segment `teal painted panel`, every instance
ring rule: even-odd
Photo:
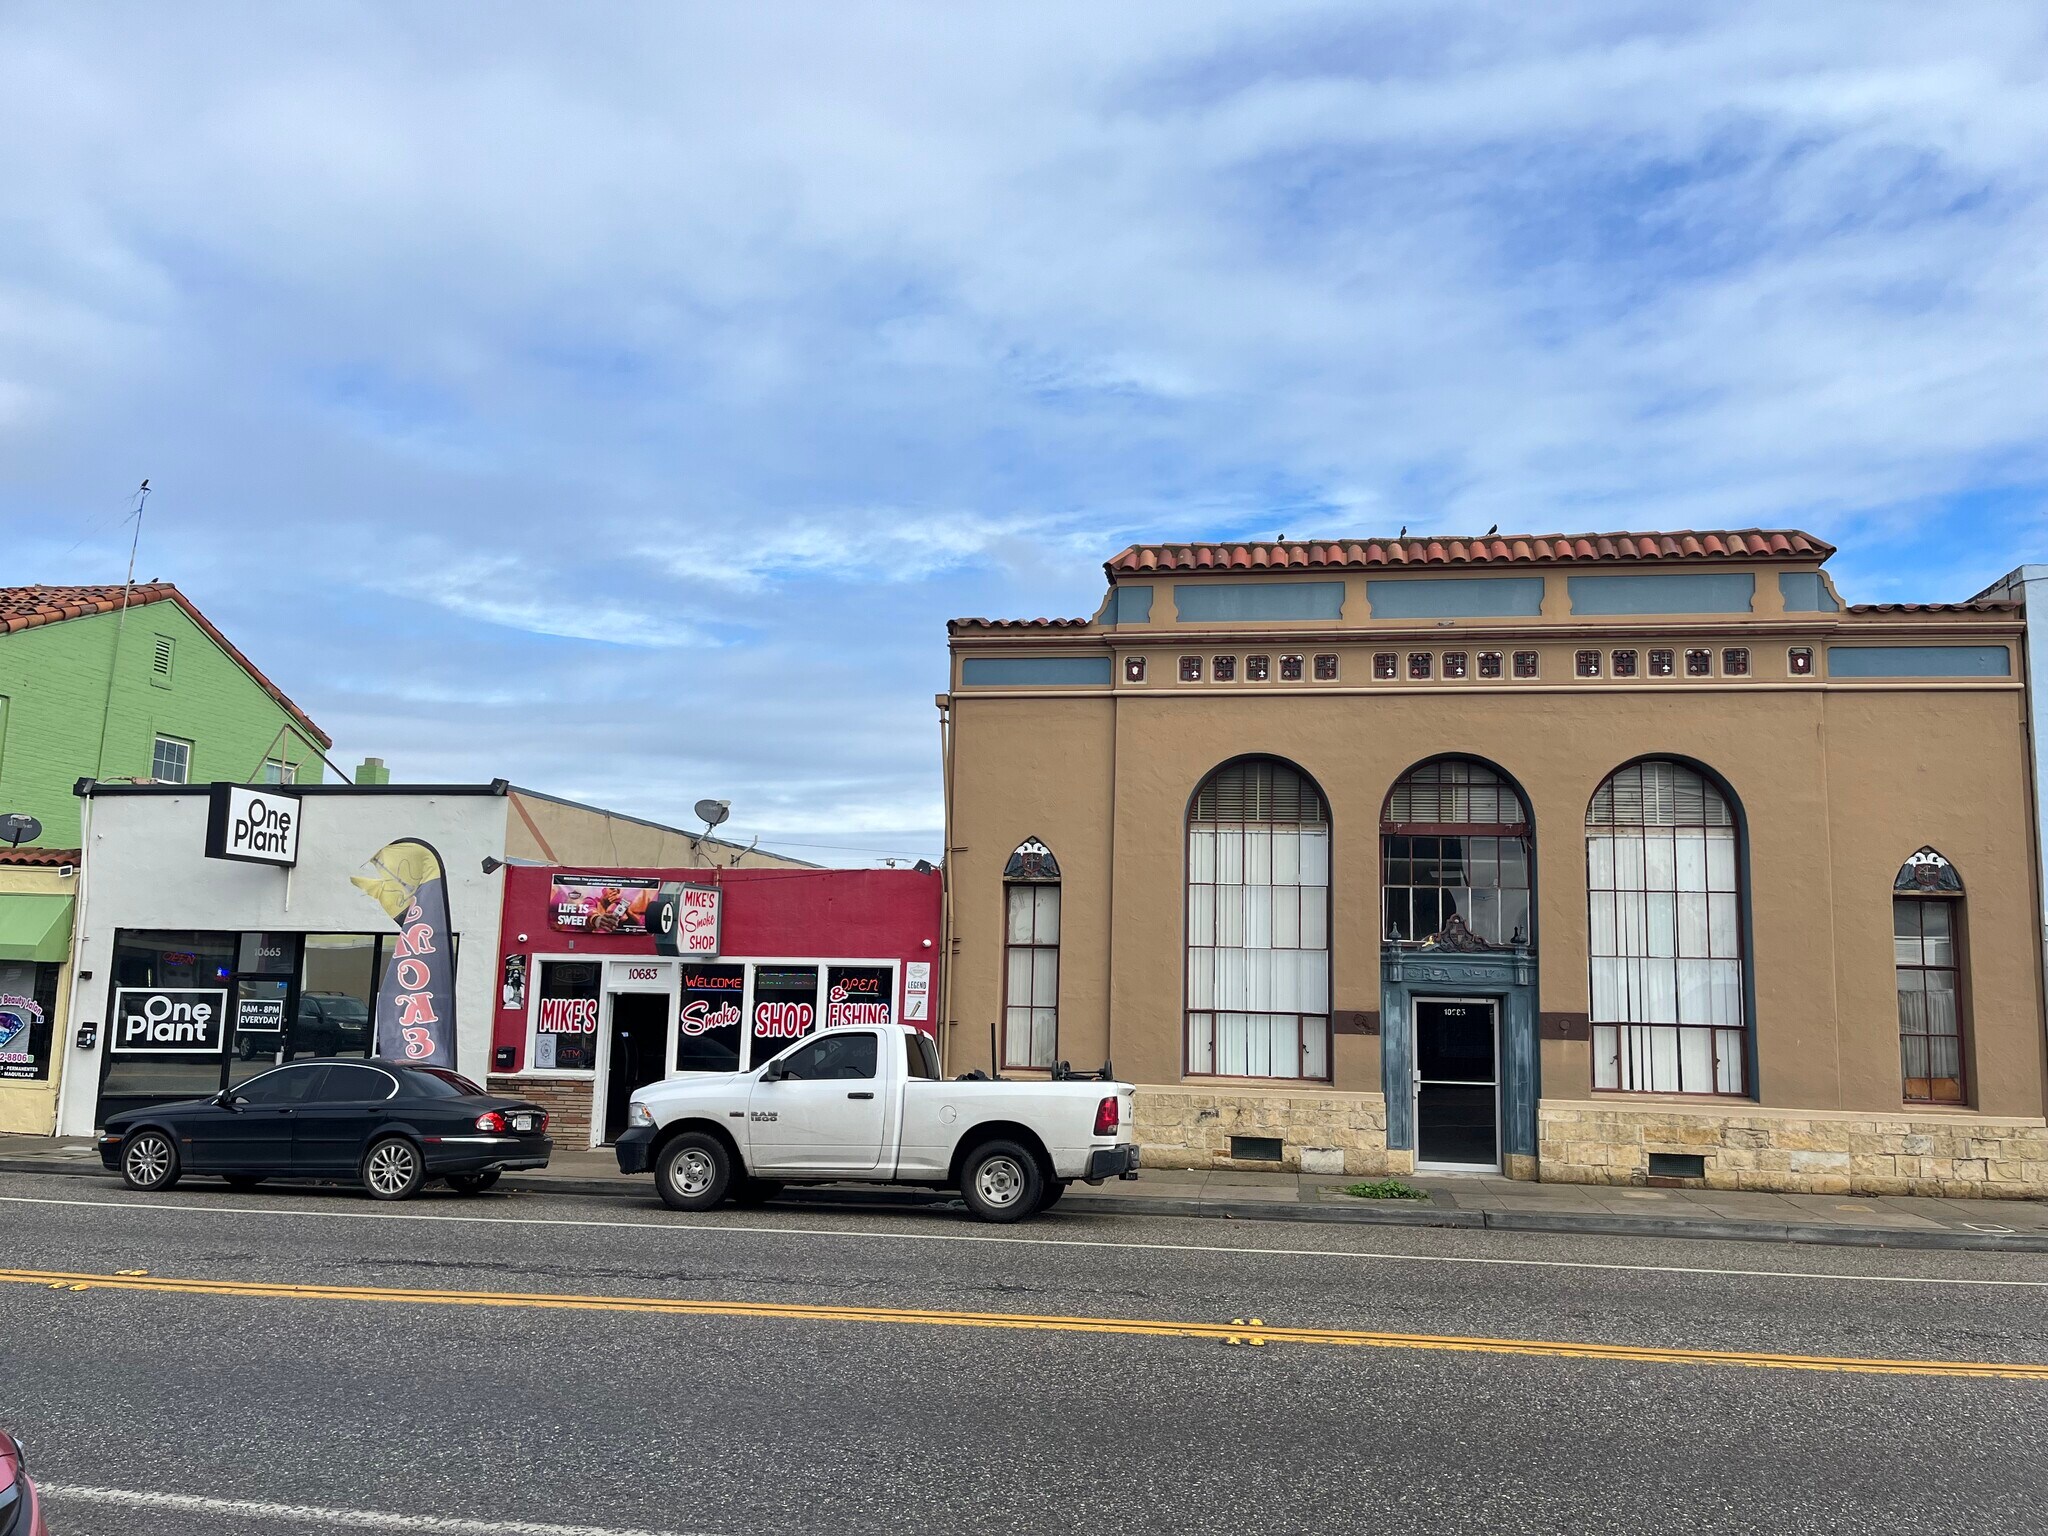
[[[1752,573],[1723,572],[1610,575],[1575,575],[1568,577],[1573,615],[1633,615],[1747,613],[1753,610],[1755,579]]]
[[[1429,578],[1401,580],[1371,580],[1366,583],[1373,618],[1435,618],[1540,616],[1545,584],[1541,577],[1489,578]]]
[[[1113,625],[1144,624],[1150,622],[1155,589],[1150,585],[1120,586],[1114,589],[1109,620]]]
[[[1112,676],[1111,658],[1103,656],[1077,657],[970,657],[962,661],[962,684],[969,686],[1107,686]]]
[[[1345,587],[1343,582],[1216,583],[1176,584],[1174,590],[1177,617],[1180,622],[1209,622],[1247,620],[1334,620],[1342,616]]]
[[[1779,583],[1785,611],[1789,613],[1821,613],[1839,611],[1839,606],[1819,572],[1785,572],[1779,574]]]
[[[1935,646],[1828,646],[1829,676],[1839,678],[1869,677],[1874,678],[1997,677],[2010,676],[2010,652],[2003,646],[1967,645]]]

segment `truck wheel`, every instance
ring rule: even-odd
[[[748,1177],[738,1180],[732,1197],[735,1204],[744,1207],[759,1207],[781,1193],[785,1186],[779,1182]]]
[[[1025,1148],[1011,1141],[997,1140],[983,1144],[970,1153],[962,1169],[961,1192],[968,1211],[985,1222],[1013,1223],[1035,1213],[1042,1205],[1045,1181],[1037,1159]]]
[[[1054,1206],[1067,1191],[1071,1180],[1051,1180],[1046,1183],[1045,1190],[1038,1207],[1041,1212]]]
[[[654,1173],[658,1191],[665,1204],[679,1211],[702,1211],[716,1207],[725,1199],[733,1180],[732,1158],[726,1146],[717,1137],[701,1132],[685,1132],[667,1145],[659,1156]]]

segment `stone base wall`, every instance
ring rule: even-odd
[[[1640,1185],[1649,1182],[1648,1159],[1653,1152],[1704,1157],[1703,1187],[1797,1193],[2038,1198],[2048,1194],[2048,1122],[2030,1119],[1766,1109],[1751,1105],[1690,1106],[1599,1101],[1545,1101],[1539,1105],[1540,1178],[1547,1182]]]
[[[491,1075],[486,1082],[491,1093],[531,1100],[547,1110],[549,1118],[548,1132],[558,1152],[581,1152],[588,1149],[592,1125],[593,1085],[589,1080],[538,1079],[509,1075]]]
[[[1376,1093],[1340,1093],[1327,1090],[1244,1090],[1183,1085],[1151,1087],[1140,1085],[1136,1097],[1136,1138],[1142,1149],[1141,1166],[1152,1168],[1274,1170],[1372,1175],[1412,1171],[1413,1153],[1387,1150],[1385,1097]],[[1276,1138],[1283,1144],[1279,1161],[1233,1160],[1229,1153],[1232,1136]]]

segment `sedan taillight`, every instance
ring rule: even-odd
[[[1113,1095],[1104,1097],[1099,1104],[1095,1119],[1093,1134],[1098,1137],[1115,1135],[1118,1131],[1119,1113],[1119,1099]]]
[[[489,1111],[478,1116],[474,1123],[476,1129],[483,1132],[504,1133],[508,1126],[503,1115],[496,1111]]]

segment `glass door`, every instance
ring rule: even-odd
[[[1495,1003],[1486,999],[1418,999],[1413,1003],[1418,1167],[1478,1171],[1499,1171],[1497,1036]]]

